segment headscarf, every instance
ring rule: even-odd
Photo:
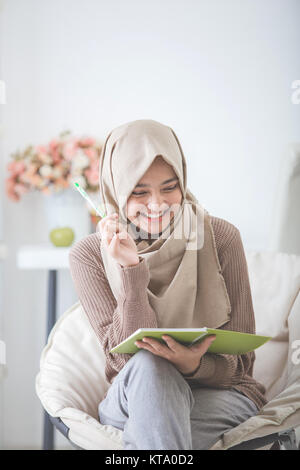
[[[231,309],[229,298],[218,257],[214,235],[209,213],[202,206],[187,187],[187,177],[186,160],[176,134],[170,127],[153,120],[136,120],[120,126],[111,131],[105,140],[100,156],[99,169],[99,182],[101,203],[109,215],[115,212],[119,213],[119,221],[127,227],[128,233],[132,235],[136,242],[139,257],[144,258],[150,273],[150,279],[147,288],[149,303],[156,313],[158,328],[195,328],[206,327],[217,328],[229,321]],[[126,209],[127,201],[135,187],[159,154],[165,161],[172,166],[178,178],[183,197],[180,208],[171,222],[158,237],[155,241],[138,238],[127,216]],[[118,299],[121,285],[120,267],[101,243],[100,248],[106,275],[115,298]]]

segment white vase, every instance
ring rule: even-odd
[[[85,201],[79,193],[79,192],[72,188],[70,188],[48,195],[43,194],[44,202],[44,209],[48,233],[55,228],[70,227],[74,232],[75,237],[73,242],[74,243],[90,234],[90,216],[85,204]]]

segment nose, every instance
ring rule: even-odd
[[[166,209],[168,205],[164,200],[163,196],[152,196],[148,201],[147,206],[150,212],[157,213]]]
[[[161,207],[161,204],[159,203],[151,202],[147,204],[147,207],[153,212],[158,212]]]

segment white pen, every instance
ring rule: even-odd
[[[103,219],[107,215],[104,213],[103,215],[100,211],[94,204],[85,191],[76,181],[74,184],[76,188],[79,192],[89,203],[94,209],[99,216]],[[116,233],[117,232],[114,232],[114,236]]]

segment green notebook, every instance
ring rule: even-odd
[[[239,355],[252,351],[266,343],[272,337],[219,329],[205,328],[158,328],[154,329],[148,328],[141,328],[137,330],[125,340],[120,343],[115,347],[110,350],[110,353],[135,353],[141,349],[134,344],[136,340],[140,340],[144,337],[152,337],[164,344],[167,344],[162,338],[163,335],[168,335],[172,337],[177,341],[186,346],[194,344],[201,341],[205,337],[209,335],[216,335],[216,338],[209,347],[208,352],[214,353]]]

